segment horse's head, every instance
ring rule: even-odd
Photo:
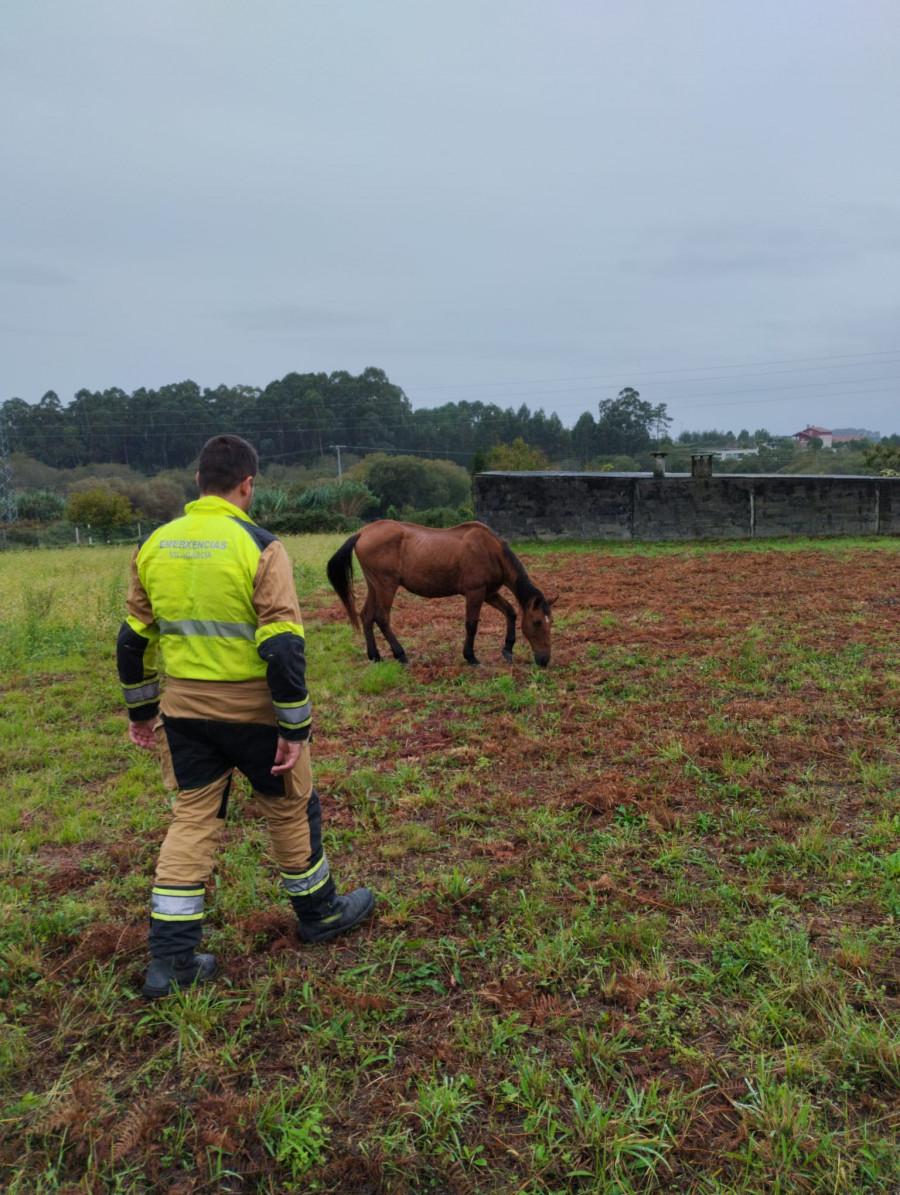
[[[545,667],[549,664],[551,656],[551,630],[553,617],[551,608],[557,600],[558,595],[546,600],[542,595],[536,594],[527,600],[522,609],[521,630],[524,637],[532,648],[535,662],[539,667]]]

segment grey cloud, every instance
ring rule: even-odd
[[[868,254],[900,252],[900,214],[889,209],[863,210],[864,205],[847,205],[842,218],[826,224],[799,221],[779,225],[699,224],[648,233],[649,251],[626,259],[622,263],[625,268],[662,278],[708,279],[736,275],[758,275],[762,277],[811,276],[851,264]]]
[[[36,262],[24,261],[0,260],[0,283],[15,285],[36,286],[64,286],[73,285],[74,279],[54,267],[49,267]]]
[[[847,235],[858,243],[859,247],[870,252],[900,252],[900,209],[877,203],[847,202],[833,206],[835,223],[845,227]]]
[[[893,146],[900,89],[895,53],[900,5],[869,5],[871,19],[860,20],[855,6],[691,0],[689,21],[680,5],[415,3],[328,5],[272,0],[263,21],[253,5],[123,5],[112,0],[46,0],[0,8],[0,103],[17,117],[0,125],[0,154],[10,183],[0,195],[0,344],[7,395],[163,385],[176,377],[263,385],[286,372],[383,367],[395,383],[434,402],[456,394],[518,396],[571,418],[627,383],[691,421],[694,385],[666,386],[665,377],[707,379],[706,370],[750,362],[824,359],[808,381],[836,377],[828,358],[841,353],[877,362],[897,341],[900,168]],[[708,413],[731,422],[792,432],[796,421],[895,428],[895,396],[860,398],[870,368],[850,367],[840,404],[811,384],[808,408],[786,407],[783,425],[765,377]],[[565,380],[600,377],[596,396]]]
[[[366,329],[378,326],[382,321],[373,316],[331,310],[310,305],[284,303],[223,313],[212,317],[223,321],[235,328],[251,332],[274,332],[311,333],[344,332],[351,329]]]

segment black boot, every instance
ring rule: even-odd
[[[375,898],[368,888],[361,888],[344,895],[334,895],[327,900],[317,903],[315,917],[301,916],[298,908],[299,936],[302,942],[312,943],[327,941],[354,927],[371,915],[374,909]]]
[[[218,966],[213,956],[209,954],[197,954],[192,951],[180,955],[152,958],[141,993],[148,999],[158,999],[164,997],[173,991],[187,989],[197,983],[202,983],[213,978],[218,973]]]

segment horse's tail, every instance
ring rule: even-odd
[[[361,533],[357,533],[346,540],[327,562],[326,569],[328,579],[344,606],[352,625],[357,630],[361,629],[359,614],[356,608],[353,587],[353,551]]]

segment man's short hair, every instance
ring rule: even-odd
[[[201,494],[209,493],[226,494],[232,491],[248,476],[256,477],[259,466],[258,455],[254,447],[238,435],[224,434],[209,439],[201,450],[198,469],[198,484]]]

